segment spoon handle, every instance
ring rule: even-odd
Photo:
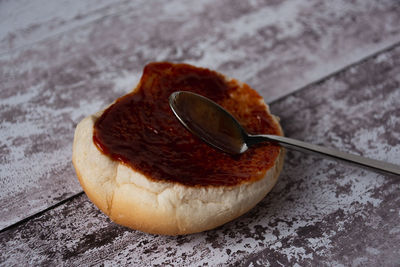
[[[324,147],[285,137],[273,135],[249,135],[247,142],[250,146],[257,143],[268,141],[276,142],[285,147],[290,148],[304,152],[316,154],[326,157],[334,159],[340,160],[376,170],[382,171],[393,174],[400,175],[400,166],[393,164],[363,157],[339,151],[339,150]]]

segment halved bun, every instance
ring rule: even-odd
[[[104,111],[102,111],[81,120],[76,129],[73,146],[73,155],[72,160],[80,182],[89,199],[115,222],[125,226],[152,234],[175,235],[187,234],[209,230],[232,220],[245,213],[263,199],[275,184],[283,165],[284,151],[282,147],[272,167],[266,170],[264,177],[256,181],[244,182],[235,186],[189,186],[173,182],[150,179],[130,166],[112,159],[101,152],[93,142],[94,124]],[[274,117],[274,122],[280,128],[278,120]],[[268,106],[264,104],[268,112]]]

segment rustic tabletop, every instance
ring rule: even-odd
[[[213,69],[248,83],[266,99],[273,113],[279,116],[287,136],[400,165],[400,2],[394,0],[324,1],[320,0],[272,1],[121,1],[91,0],[77,1],[23,0],[0,2],[0,266],[40,265],[147,265],[332,266],[398,266],[400,262],[400,177],[372,172],[296,152],[289,152],[279,182],[266,198],[247,214],[217,229],[197,234],[177,237],[154,236],[115,225],[95,207],[82,192],[71,163],[72,140],[75,127],[82,118],[99,110],[134,87],[145,64],[152,61],[184,62]]]

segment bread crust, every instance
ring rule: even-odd
[[[164,181],[156,181],[148,178],[132,168],[103,154],[95,145],[93,141],[93,130],[94,124],[103,111],[84,118],[77,126],[74,137],[72,161],[81,185],[91,201],[114,222],[134,229],[153,234],[172,235],[180,235],[200,232],[214,228],[235,219],[252,208],[267,195],[276,183],[283,165],[285,150],[281,148],[273,166],[266,171],[263,178],[254,182],[247,182],[234,186],[188,186],[177,183]],[[276,123],[282,132],[277,118],[273,117]],[[264,102],[265,107],[269,111],[268,107]]]

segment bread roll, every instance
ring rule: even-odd
[[[122,157],[115,157],[110,148],[101,151],[94,141],[94,125],[103,114],[104,110],[83,119],[77,126],[74,139],[72,160],[79,180],[86,194],[93,203],[116,223],[148,233],[167,235],[181,235],[199,232],[215,228],[236,218],[249,210],[265,197],[275,184],[283,165],[284,150],[274,145],[266,145],[249,149],[247,156],[231,157],[204,144],[185,130],[173,116],[165,107],[160,111],[166,114],[168,122],[164,122],[168,127],[172,125],[183,132],[185,140],[189,138],[192,145],[197,148],[195,158],[191,158],[191,153],[186,153],[182,160],[188,159],[188,163],[182,162],[182,169],[195,166],[191,173],[193,179],[185,180],[175,177],[171,173],[179,173],[179,166],[168,171],[168,165],[162,166],[156,162],[165,162],[171,153],[175,153],[171,161],[180,155],[178,142],[175,151],[162,151],[163,144],[159,145],[161,151],[150,158],[156,160],[147,170],[139,165],[135,166],[135,159],[129,161]],[[228,93],[221,98],[233,114],[246,114],[237,120],[245,125],[251,116],[257,116],[254,125],[260,120],[269,123],[275,134],[283,135],[277,119],[269,113],[268,107],[255,91],[245,84],[225,77],[218,73],[184,64],[158,63],[150,63],[145,69],[140,83],[130,95],[141,93],[145,95],[160,93],[168,86],[157,88],[157,92],[149,89],[165,81],[169,79],[183,80],[195,73],[203,79],[189,85],[195,88],[197,82],[209,82],[209,77],[216,76],[219,84],[222,82],[230,85]],[[218,157],[232,165],[224,166],[226,174],[238,166],[246,167],[248,163],[256,162],[257,169],[253,168],[244,172],[247,176],[241,180],[231,172],[232,180],[224,176],[227,182],[214,183],[211,173],[222,175],[217,171],[223,167],[213,163]],[[155,138],[160,134],[167,134],[168,128],[159,129],[159,125],[152,125]],[[253,109],[254,103],[261,106],[265,118],[259,118]],[[171,177],[158,176],[156,170],[162,167]],[[196,177],[205,173],[204,168],[211,168],[206,177]],[[165,103],[154,102],[154,110]],[[135,106],[137,113],[145,108]],[[117,100],[109,109],[123,101]],[[140,156],[141,150],[132,154]],[[189,81],[185,80],[181,85],[187,85]],[[241,107],[240,111],[234,111],[235,107]],[[176,138],[173,131],[170,138]],[[153,151],[147,147],[146,153]],[[182,88],[170,89],[177,91]],[[208,163],[208,156],[212,161]],[[197,93],[202,93],[197,88]]]

